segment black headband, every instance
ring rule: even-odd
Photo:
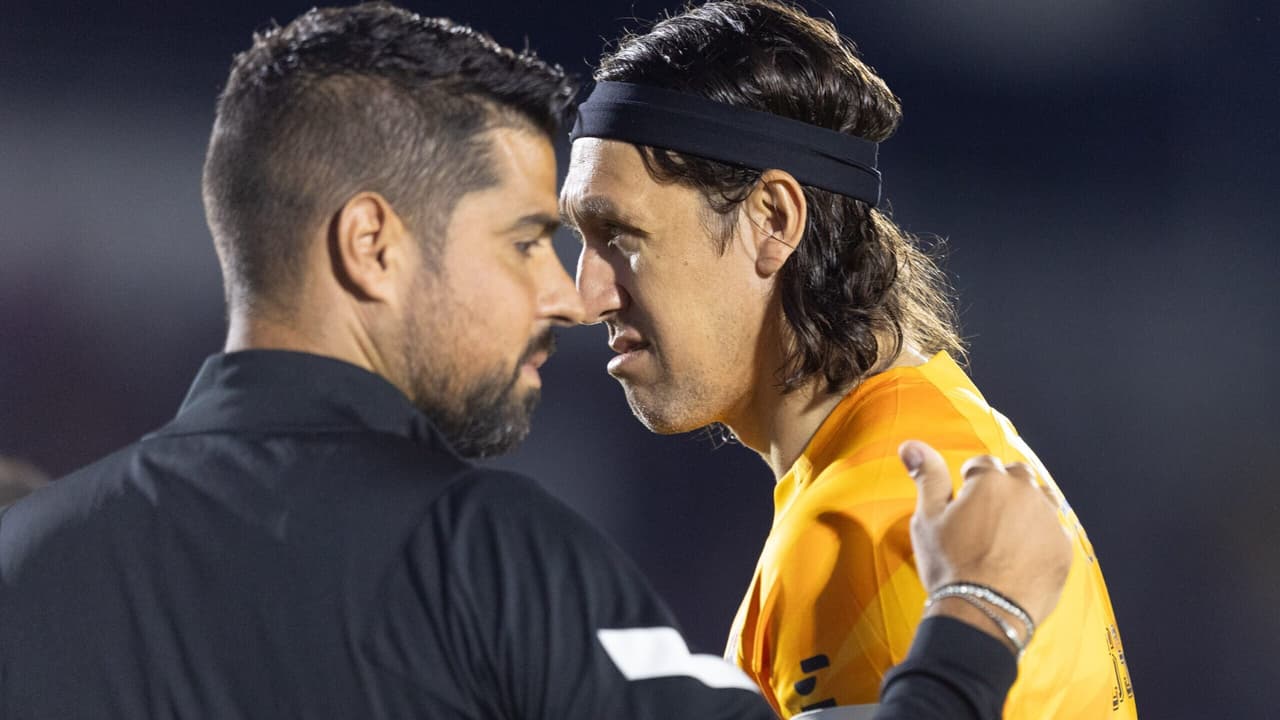
[[[757,170],[778,169],[791,173],[799,182],[864,201],[873,207],[879,202],[881,176],[876,167],[878,143],[769,113],[736,107],[679,92],[621,82],[599,82],[580,108],[570,136],[571,140],[586,137],[620,140],[633,144],[662,148]]]

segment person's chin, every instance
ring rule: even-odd
[[[628,404],[635,418],[649,430],[657,434],[675,434],[694,429],[679,421],[679,413],[672,403],[661,396],[655,394],[652,387],[645,387],[622,380]]]
[[[525,418],[531,417],[537,406],[540,401],[541,391],[541,385],[524,385],[522,382],[523,387],[517,388],[514,394],[514,404],[519,408],[518,413]]]

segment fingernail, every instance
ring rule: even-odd
[[[906,467],[909,474],[913,477],[919,472],[924,461],[924,455],[916,445],[910,444],[905,447],[902,455],[902,459]]]

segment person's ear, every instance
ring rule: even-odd
[[[362,192],[350,198],[333,218],[330,229],[330,257],[333,270],[340,284],[359,299],[365,301],[386,302],[398,295],[398,289],[404,280],[403,273],[409,265],[406,261],[411,239],[399,217],[386,199],[378,193]]]
[[[749,240],[749,248],[754,251],[756,271],[761,278],[770,278],[778,273],[802,240],[807,221],[807,205],[802,187],[794,177],[785,171],[771,169],[764,172],[744,204],[743,211],[749,226],[745,231]]]

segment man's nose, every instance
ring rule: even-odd
[[[540,316],[549,318],[560,324],[570,325],[583,323],[585,315],[583,300],[565,268],[558,258],[548,264],[550,268],[544,286],[545,290],[540,299]]]
[[[595,324],[603,321],[623,309],[626,297],[625,292],[619,284],[616,269],[591,246],[583,245],[578,260],[576,277],[577,289],[582,301],[585,315],[582,322],[586,324]]]

